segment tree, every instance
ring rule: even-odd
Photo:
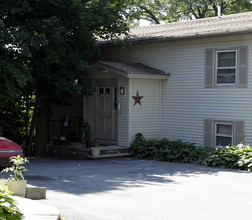
[[[31,147],[31,140],[35,126],[39,108],[41,103],[48,104],[52,103],[61,104],[69,103],[73,94],[77,92],[82,92],[86,95],[90,94],[92,90],[89,76],[90,72],[90,65],[95,59],[98,54],[98,48],[96,42],[97,37],[108,39],[114,38],[121,34],[126,34],[128,29],[125,19],[124,9],[126,3],[122,0],[25,0],[0,0],[0,27],[1,25],[0,37],[1,55],[0,60],[0,80],[1,84],[0,89],[0,99],[5,100],[6,103],[11,102],[15,103],[18,98],[25,96],[34,96],[34,109],[29,133],[28,144],[28,153],[30,153]]]
[[[132,17],[138,20],[142,19],[147,20],[154,24],[158,24],[162,22],[169,22],[187,19],[191,19],[196,18],[196,19],[208,17],[217,16],[218,14],[218,6],[220,6],[222,14],[230,14],[248,11],[252,11],[252,4],[250,0],[185,0],[181,1],[173,0],[132,0],[130,8],[131,8],[130,12]]]

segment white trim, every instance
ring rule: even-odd
[[[215,121],[214,134],[214,146],[217,147],[226,147],[224,146],[216,145],[216,139],[217,135],[219,137],[226,137],[231,138],[231,145],[233,145],[234,141],[234,123],[230,122],[225,122],[217,121],[216,123]],[[231,127],[231,135],[223,134],[217,134],[217,126],[220,125],[230,125]]]
[[[132,90],[131,86],[132,87],[131,83],[132,85],[132,81],[133,80],[129,79],[128,84],[128,146],[132,145],[131,144],[131,134],[132,136],[131,132],[132,122],[131,123],[132,118],[131,114],[132,112],[131,113],[132,108],[131,103],[131,93],[132,95],[131,88]]]
[[[237,86],[237,77],[238,67],[237,63],[239,62],[237,62],[238,56],[238,50],[234,49],[232,50],[216,50],[215,53],[215,68],[214,66],[215,70],[215,86],[221,86],[219,87],[224,86]],[[217,70],[220,69],[235,69],[235,83],[217,83]],[[235,66],[233,67],[218,67],[218,53],[222,53],[225,52],[235,52]]]
[[[162,81],[160,78],[159,83],[159,109],[160,107],[159,112],[159,137],[161,140],[162,134]]]
[[[163,75],[158,74],[154,75],[155,74],[151,75],[153,74],[139,74],[135,73],[137,74],[127,74],[127,76],[125,76],[126,78],[135,79],[163,79],[165,80],[169,79],[170,75],[169,74]]]

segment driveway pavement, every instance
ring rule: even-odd
[[[171,163],[154,161],[138,160],[131,158],[110,159],[86,161],[72,160],[60,160],[40,158],[41,159],[30,159],[30,164],[28,165],[29,173],[25,176],[29,184],[47,187],[47,200],[39,200],[46,204],[52,205],[59,209],[62,216],[69,220],[159,220],[163,219],[168,220],[215,220],[222,219],[235,220],[239,219],[246,220],[252,220],[252,173],[205,167],[193,164]]]

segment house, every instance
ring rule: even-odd
[[[73,102],[72,107],[58,108],[53,117],[57,120],[68,117],[84,118],[92,128],[94,136],[101,145],[113,145],[129,147],[136,133],[141,132],[147,138],[159,138],[180,139],[200,145],[213,147],[239,143],[252,144],[252,12],[243,13],[203,19],[186,21],[136,28],[131,30],[131,46],[124,48],[109,42],[100,42],[102,53],[100,60],[93,65],[92,74],[93,82],[97,93],[87,98],[79,96]],[[42,116],[39,120],[38,133],[38,144],[41,150],[47,140],[46,133],[40,131],[46,129],[46,121]]]

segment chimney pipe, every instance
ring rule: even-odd
[[[218,18],[221,18],[221,6],[218,6]]]

